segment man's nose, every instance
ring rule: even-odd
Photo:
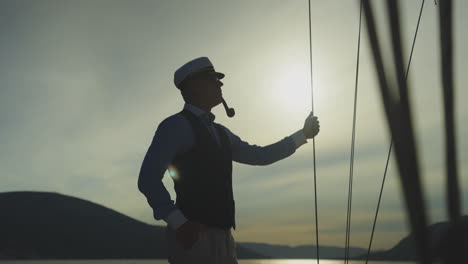
[[[222,83],[219,79],[218,82],[219,87],[222,87],[224,85],[223,82]]]

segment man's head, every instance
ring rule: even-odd
[[[215,71],[213,66],[207,57],[200,57],[185,64],[176,71],[174,75],[174,82],[176,86],[181,92],[185,102],[210,109],[222,102],[222,97],[221,86],[224,84],[220,81],[224,76],[224,74]]]

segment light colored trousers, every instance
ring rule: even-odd
[[[237,264],[236,245],[230,230],[226,230],[210,227],[205,231],[199,233],[199,237],[192,248],[186,250],[176,241],[176,232],[168,226],[166,228],[166,233],[168,245],[168,259],[170,264]]]

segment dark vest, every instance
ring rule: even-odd
[[[177,196],[176,201],[176,205],[189,220],[225,229],[235,228],[235,206],[233,197],[232,182],[232,154],[229,139],[223,128],[219,125],[214,123],[221,145],[218,145],[215,138],[211,135],[205,124],[192,113],[184,109],[181,113],[189,122],[193,131],[194,139],[194,144],[192,148],[185,153],[176,156],[171,165],[172,169],[175,173],[174,178],[174,186]]]

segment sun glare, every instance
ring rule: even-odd
[[[284,112],[295,114],[307,113],[311,108],[311,94],[310,79],[307,65],[295,64],[284,65],[284,68],[279,70],[277,75],[271,88],[271,99],[281,107]]]
[[[171,165],[170,165],[167,170],[170,177],[171,177],[175,180],[179,180],[179,174],[177,168]]]

